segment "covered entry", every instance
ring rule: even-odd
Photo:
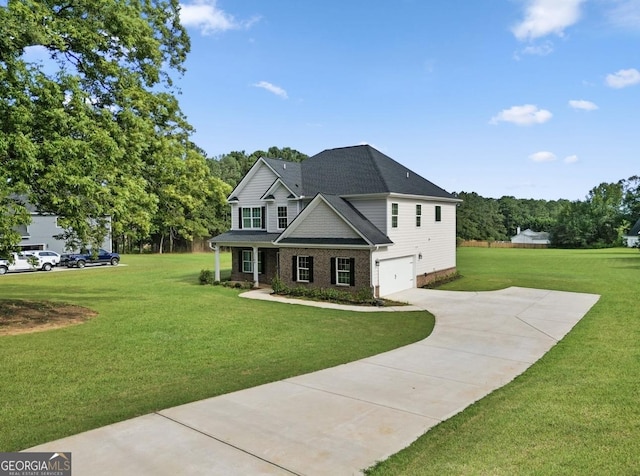
[[[396,258],[384,260],[380,260],[379,265],[379,295],[383,296],[415,287],[414,256],[408,256],[406,257]]]

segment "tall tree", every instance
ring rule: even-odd
[[[100,243],[107,232],[105,216],[114,216],[115,225],[148,232],[158,199],[149,193],[145,171],[154,151],[153,143],[169,135],[183,137],[191,132],[173,97],[171,71],[181,73],[189,44],[186,30],[179,24],[179,0],[79,0],[62,4],[47,1],[10,0],[0,10],[0,185],[0,213],[24,217],[24,205],[14,197],[23,195],[43,212],[60,215],[66,237],[72,245]],[[17,244],[10,223],[3,219],[0,223],[0,253]],[[49,62],[29,63],[25,51],[34,46],[49,54]]]
[[[213,175],[219,178],[234,188],[254,164],[259,157],[282,159],[295,162],[301,162],[307,158],[307,155],[296,150],[288,147],[281,149],[274,146],[268,149],[268,151],[258,150],[248,155],[244,151],[234,151],[209,160],[209,166]]]
[[[503,217],[497,200],[483,197],[474,192],[469,193],[463,192],[453,194],[464,201],[457,209],[457,236],[464,239],[479,240],[503,240],[507,238],[507,231],[504,226],[503,221]]]
[[[623,193],[622,182],[616,183],[602,183],[590,190],[585,201],[572,202],[565,206],[560,213],[556,224],[551,231],[552,242],[555,246],[576,248],[597,247],[609,247],[621,244],[623,229],[622,201]]]

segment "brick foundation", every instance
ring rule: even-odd
[[[416,276],[416,284],[419,288],[424,286],[437,280],[438,279],[443,278],[456,273],[456,267],[446,269],[437,271],[430,273],[426,273]]]

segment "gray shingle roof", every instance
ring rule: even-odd
[[[296,162],[291,162],[280,159],[262,158],[280,177],[280,178],[290,190],[297,194],[298,196],[302,194],[302,179],[301,164]]]
[[[301,164],[304,195],[311,196],[320,193],[335,195],[372,194],[379,193],[395,193],[427,196],[451,199],[455,197],[369,145],[360,145],[326,150],[305,160]]]
[[[209,242],[221,244],[226,243],[270,243],[280,236],[280,233],[268,233],[264,231],[246,230],[232,230],[216,236],[208,240]]]
[[[629,232],[627,236],[638,236],[640,233],[640,219],[638,219],[638,220]]]
[[[393,242],[346,200],[334,195],[321,194],[321,196],[357,230],[362,235],[371,243],[374,245],[392,244]]]

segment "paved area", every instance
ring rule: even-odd
[[[597,295],[509,287],[502,291],[470,293],[415,289],[391,296],[394,300],[410,302],[417,309],[428,309],[436,315],[436,326],[431,336],[420,342],[352,363],[225,395],[168,409],[38,446],[27,451],[72,451],[74,475],[192,475],[351,475],[401,450],[432,427],[515,378],[543,355],[577,323],[599,299]],[[249,297],[269,299],[263,290],[247,293]]]

